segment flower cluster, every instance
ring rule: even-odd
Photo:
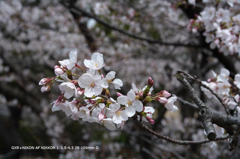
[[[132,84],[132,88],[125,96],[120,93],[117,93],[118,97],[115,101],[110,95],[109,86],[112,85],[116,89],[120,90],[123,85],[122,79],[115,78],[116,72],[111,71],[104,76],[101,71],[104,65],[103,55],[99,53],[93,53],[90,60],[85,59],[84,64],[87,69],[85,69],[77,64],[77,50],[72,50],[69,55],[69,59],[59,61],[60,65],[55,66],[54,71],[57,77],[48,78],[44,78],[38,83],[42,86],[41,91],[43,92],[48,91],[54,82],[60,82],[59,88],[61,92],[58,99],[53,102],[52,112],[62,110],[68,116],[74,120],[82,119],[84,121],[100,123],[110,130],[114,130],[123,127],[128,119],[135,116],[139,120],[148,122],[154,124],[153,115],[155,108],[146,105],[153,100],[157,100],[165,106],[170,111],[174,112],[178,109],[174,104],[177,98],[173,96],[168,92],[164,90],[154,95],[151,95],[154,81],[149,77],[147,86],[142,89],[138,89],[134,83]],[[73,69],[80,69],[83,73],[79,75],[73,73]]]
[[[228,9],[224,9],[219,6],[221,6],[223,2],[217,2],[217,5],[205,7],[204,9],[197,18],[198,19],[191,19],[188,28],[195,32],[198,30],[204,30],[205,41],[210,44],[211,49],[216,49],[214,48],[220,49],[218,50],[226,55],[231,54],[236,54],[240,55],[240,40],[239,36],[240,26],[240,15],[239,13],[236,15],[233,8],[235,3],[236,4],[240,4],[239,0],[233,0],[229,1],[226,1],[229,6],[229,8]],[[208,1],[204,2],[208,4]],[[216,6],[218,6],[217,8],[216,10]]]
[[[238,104],[240,100],[239,92],[240,86],[240,74],[236,74],[234,79],[231,79],[231,77],[229,77],[230,73],[227,69],[223,68],[222,70],[221,68],[220,74],[215,74],[217,73],[213,72],[213,78],[209,79],[208,79],[207,83],[206,81],[201,82],[208,87],[214,92],[221,98],[223,99],[223,103],[227,105],[229,109],[233,110],[234,109],[236,108],[239,109]],[[215,96],[207,89],[203,87],[201,87],[201,88],[207,96],[207,97],[211,98]]]

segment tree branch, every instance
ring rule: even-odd
[[[187,145],[198,144],[202,144],[206,143],[211,142],[210,140],[206,139],[207,140],[193,141],[177,140],[171,138],[160,134],[152,130],[145,125],[141,122],[136,119],[134,119],[138,125],[139,125],[144,129],[150,133],[154,135],[159,138],[163,139],[169,142],[181,145]],[[213,140],[215,141],[228,139],[226,138],[229,138],[229,136],[224,136],[226,137],[218,137]]]
[[[177,79],[182,83],[189,93],[189,95],[195,103],[199,108],[199,114],[202,118],[202,120],[204,127],[207,132],[208,136],[208,137],[211,141],[215,135],[213,134],[214,130],[213,126],[212,128],[212,123],[224,128],[230,135],[233,135],[238,132],[237,131],[238,127],[240,126],[240,122],[239,118],[228,115],[226,115],[220,112],[218,112],[212,109],[207,107],[197,96],[194,91],[194,90],[187,80],[181,75],[181,71],[176,74]],[[234,126],[235,123],[238,126]]]
[[[132,38],[143,41],[145,41],[152,44],[169,45],[179,46],[188,47],[202,48],[202,46],[198,45],[191,44],[175,43],[164,42],[157,40],[152,39],[138,36],[134,34],[130,33],[115,26],[111,25],[107,22],[88,12],[87,12],[80,8],[75,6],[72,6],[66,3],[67,2],[60,1],[65,7],[69,8],[70,11],[75,14],[81,16],[86,16],[86,17],[95,19],[98,23],[104,25],[104,26],[116,31],[117,31]]]

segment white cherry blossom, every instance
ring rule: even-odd
[[[152,118],[152,114],[156,111],[155,110],[154,108],[149,106],[145,106],[144,109],[145,114],[146,113],[148,117]]]
[[[225,81],[224,82],[218,83],[217,84],[218,89],[217,92],[219,95],[229,95],[230,87],[231,86],[229,82]]]
[[[106,118],[102,120],[102,124],[108,129],[111,130],[116,130],[116,125],[114,124],[112,119],[110,118]]]
[[[230,14],[229,10],[220,8],[221,9],[218,9],[216,13],[216,17],[218,22],[229,22],[230,20]]]
[[[135,100],[136,96],[134,91],[133,90],[132,88],[127,94],[127,96],[119,96],[117,99],[118,103],[126,106],[126,108],[125,109],[128,115],[128,117],[131,117],[137,112],[135,111],[140,112],[143,110],[143,105],[141,101],[137,100]]]
[[[109,87],[109,83],[112,83],[113,84],[115,89],[122,89],[120,88],[124,85],[123,84],[122,80],[117,78],[115,79],[114,80],[116,72],[114,71],[110,71],[103,80],[103,85],[101,85],[105,88],[108,88]]]
[[[85,88],[84,95],[87,97],[92,97],[93,95],[97,96],[98,95],[102,92],[103,88],[101,86],[102,83],[101,76],[97,75],[93,76],[93,75],[89,73],[85,73],[78,79],[78,83],[81,88]]]
[[[213,19],[215,15],[215,11],[216,11],[214,7],[208,7],[204,8],[204,10],[199,14],[201,14],[201,18],[204,20],[212,20]]]
[[[120,124],[124,121],[127,121],[128,120],[128,116],[126,110],[119,110],[118,112],[117,110],[113,116],[113,118],[112,118],[114,123],[116,124]]]
[[[222,70],[221,68],[221,71],[219,75],[218,74],[217,78],[218,83],[219,81],[223,82],[228,81],[228,80],[230,73],[227,69],[223,68]]]
[[[71,51],[69,55],[69,59],[66,59],[62,61],[59,61],[59,62],[63,68],[64,67],[65,67],[69,70],[71,70],[75,65],[77,61],[77,52],[78,51],[74,50],[72,51]]]
[[[167,102],[167,103],[164,104],[165,108],[170,111],[172,112],[176,112],[178,110],[177,106],[174,105],[174,103],[177,99],[177,97],[173,96],[174,97],[170,97]]]
[[[64,93],[64,97],[66,97],[68,99],[72,97],[77,94],[77,90],[74,84],[70,82],[64,82],[60,84],[59,89]]]
[[[69,116],[77,113],[78,111],[77,107],[76,106],[76,105],[71,102],[66,101],[63,103],[59,103],[57,106],[55,101],[52,108],[53,113],[54,111],[58,111],[60,110],[64,111],[67,116]]]
[[[78,118],[88,118],[90,116],[90,112],[88,108],[86,107],[80,107],[79,110],[80,111],[76,114],[80,117]]]
[[[84,65],[88,68],[94,70],[100,70],[104,65],[103,55],[97,52],[95,53],[93,53],[91,57],[91,60],[86,60],[85,58],[84,62]]]

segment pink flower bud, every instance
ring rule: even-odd
[[[49,85],[45,85],[41,87],[41,92],[43,92],[41,93],[46,92],[50,90],[50,86]]]
[[[159,93],[160,97],[166,97],[166,98],[171,96],[171,95],[168,91],[164,90]]]
[[[56,75],[60,75],[64,74],[64,71],[60,68],[56,68],[54,71]]]
[[[150,76],[148,79],[148,86],[151,87],[153,86],[154,82],[152,78]]]
[[[100,121],[102,121],[105,117],[102,112],[100,114],[99,112],[98,119]]]
[[[167,103],[168,99],[164,97],[158,97],[157,99],[159,102],[165,104],[163,103]]]
[[[85,90],[81,90],[81,88],[77,88],[77,94],[79,95],[83,95],[84,91]]]
[[[122,94],[118,92],[117,93],[118,98],[120,96],[122,96]]]
[[[146,118],[149,122],[150,124],[154,124],[154,120],[152,118],[146,117]]]
[[[64,93],[62,93],[58,98],[55,103],[55,105],[59,105],[64,97]]]
[[[44,85],[48,83],[49,79],[48,78],[44,78],[40,80],[39,85]]]
[[[56,78],[54,77],[50,78],[44,78],[40,80],[39,85],[45,85],[49,83],[50,82]]]
[[[60,68],[60,66],[58,65],[56,65],[55,64],[54,69]]]

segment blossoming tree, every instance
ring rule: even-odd
[[[150,1],[108,1],[84,0],[80,1],[68,0],[41,1],[27,0],[0,1],[0,81],[0,101],[1,105],[0,132],[6,146],[2,146],[1,151],[6,157],[10,155],[17,158],[24,155],[20,149],[12,149],[11,146],[53,145],[59,148],[54,150],[41,150],[46,157],[71,158],[99,158],[116,157],[129,158],[160,158],[203,158],[238,157],[238,139],[240,122],[239,117],[239,91],[240,87],[239,60],[240,47],[239,32],[240,23],[239,14],[239,0],[226,0],[212,1],[208,0]],[[99,147],[95,150],[73,149],[69,146]],[[40,151],[34,150],[24,154],[31,155]]]

